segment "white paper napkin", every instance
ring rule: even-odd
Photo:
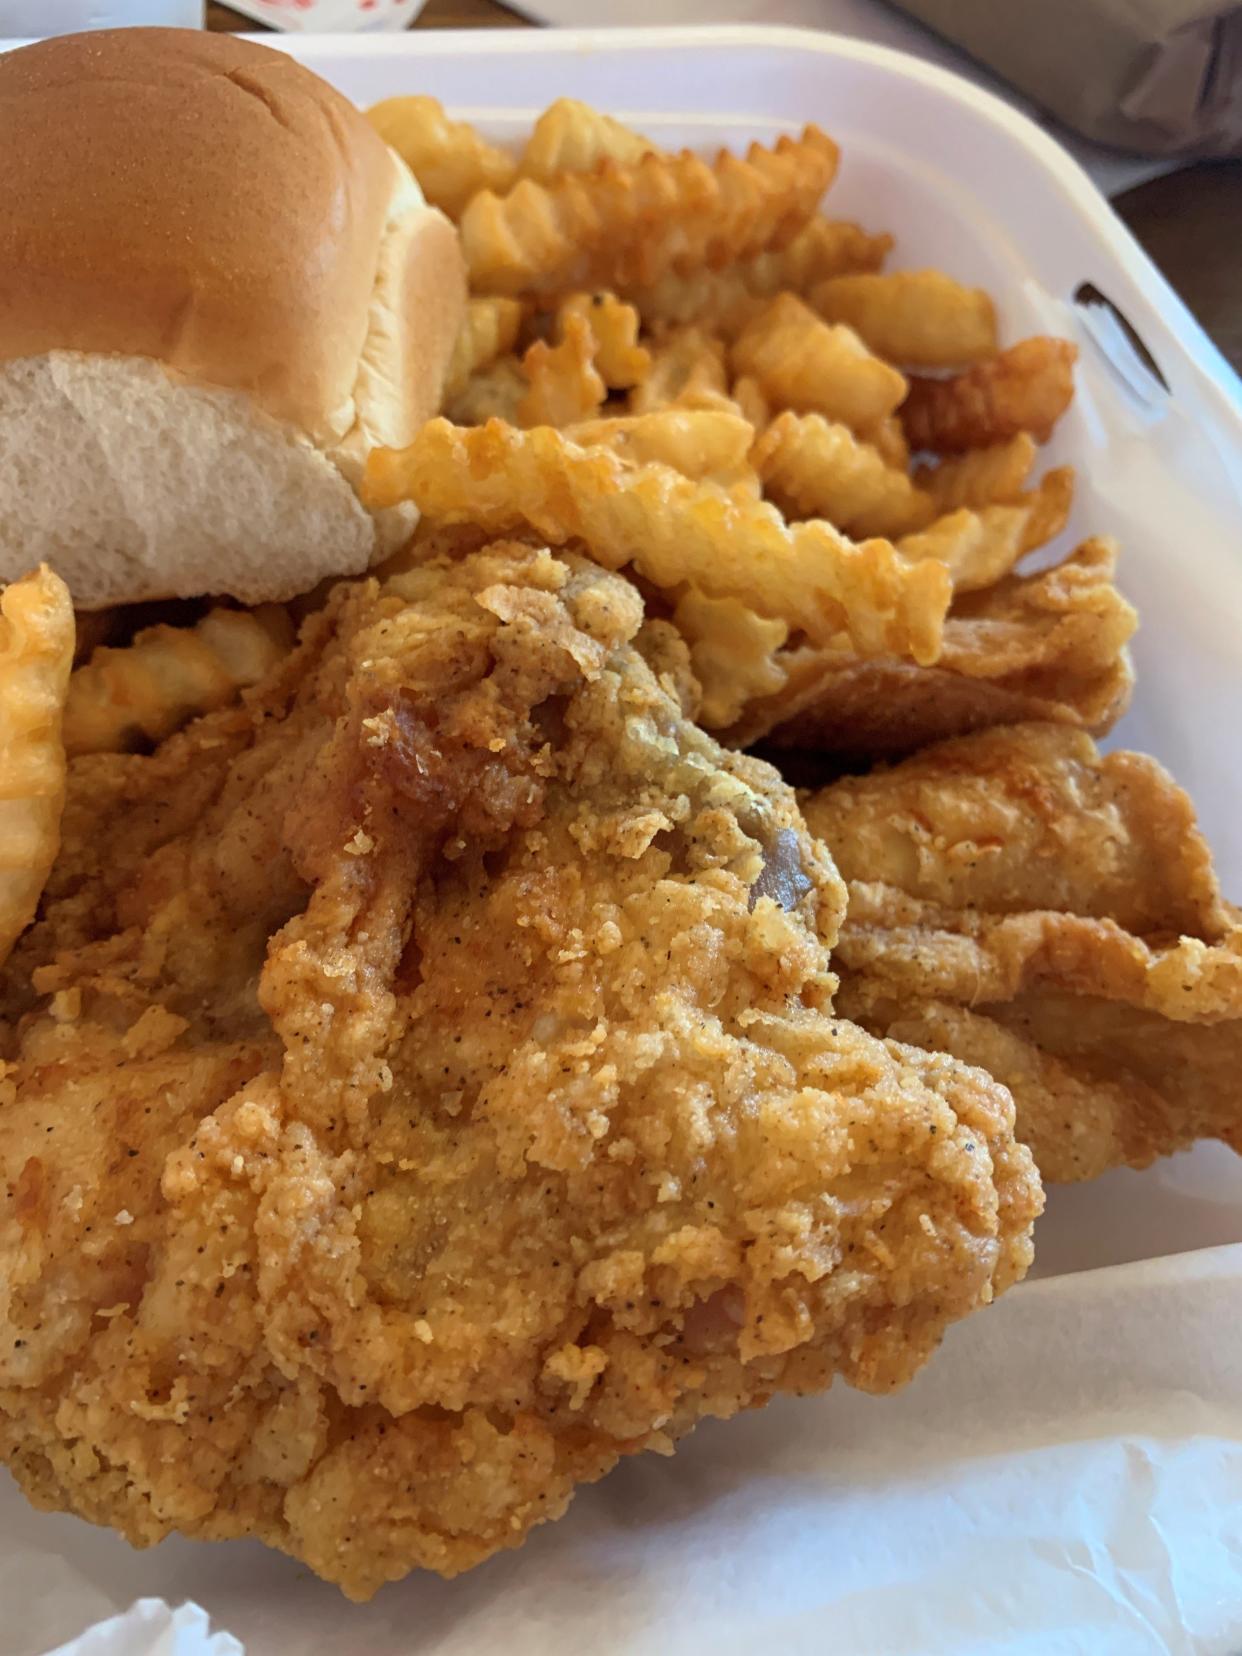
[[[670,1460],[640,1456],[577,1497],[568,1517],[535,1533],[527,1546],[451,1583],[416,1575],[355,1607],[299,1566],[248,1542],[213,1546],[174,1540],[147,1554],[132,1553],[118,1537],[63,1517],[29,1514],[11,1486],[0,1490],[0,1594],[6,1607],[6,1656],[37,1656],[88,1620],[143,1594],[196,1599],[255,1656],[479,1656],[576,1656],[583,1650],[639,1656],[750,1656],[761,1650],[804,1656],[1235,1656],[1242,1643],[1242,1322],[1242,1245],[1026,1283],[950,1333],[941,1354],[905,1392],[879,1400],[839,1387],[820,1400],[784,1400],[735,1422],[705,1424]],[[149,1656],[146,1644],[107,1646],[107,1656]]]

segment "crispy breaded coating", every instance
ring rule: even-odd
[[[1242,1149],[1242,923],[1220,894],[1211,860],[1187,798],[1153,759],[1134,753],[1099,754],[1087,734],[1062,725],[1032,724],[995,730],[928,748],[900,765],[836,783],[806,802],[807,822],[824,838],[850,884],[849,914],[835,958],[844,975],[841,1005],[869,1028],[985,1066],[1015,1094],[1019,1135],[1030,1145],[1045,1178],[1086,1179],[1116,1165],[1140,1166],[1208,1136]]]
[[[39,921],[0,980],[7,1027],[0,1122],[0,1449],[32,1500],[114,1525],[140,1545],[176,1530],[199,1537],[261,1536],[360,1598],[418,1566],[451,1575],[522,1539],[626,1453],[668,1450],[696,1421],[843,1379],[879,1392],[908,1380],[953,1321],[1024,1273],[1040,1188],[1003,1086],[951,1058],[876,1039],[834,1014],[829,956],[844,910],[843,882],[772,769],[721,749],[686,719],[672,693],[677,664],[648,630],[658,680],[634,645],[643,603],[629,582],[570,555],[500,544],[474,555],[336,589],[295,650],[241,705],[203,718],[149,756],[97,756],[72,767],[64,854]]]
[[[1137,626],[1137,613],[1115,585],[1117,549],[1109,540],[1089,539],[1055,567],[1030,574],[1012,574],[981,590],[956,594],[943,626],[941,654],[929,666],[894,658],[862,659],[845,641],[823,648],[801,645],[775,657],[786,678],[774,693],[754,699],[724,736],[730,744],[744,747],[766,738],[778,747],[869,756],[903,755],[925,745],[999,725],[1054,720],[1102,735],[1121,716],[1129,702],[1134,677],[1127,645]]]

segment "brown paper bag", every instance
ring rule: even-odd
[[[1091,139],[1142,153],[1242,155],[1242,5],[1224,0],[896,0],[897,4],[997,72],[1040,105]]]

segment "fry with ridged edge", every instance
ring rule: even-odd
[[[508,190],[516,172],[516,163],[509,154],[488,142],[467,122],[450,119],[437,99],[424,95],[393,97],[374,106],[367,113],[369,121],[411,169],[429,204],[440,208],[455,220],[478,190]]]
[[[751,475],[749,457],[755,431],[741,416],[727,411],[670,407],[647,414],[593,420],[566,427],[565,436],[582,448],[605,446],[632,467],[655,463],[668,466],[689,478],[731,488]]]
[[[530,387],[517,406],[517,422],[524,426],[550,425],[557,427],[592,418],[604,403],[608,389],[596,366],[597,341],[589,322],[579,313],[564,318],[561,341],[556,346],[539,339],[530,346],[522,359],[522,371]]]
[[[563,97],[551,104],[537,119],[518,162],[518,175],[550,185],[562,174],[592,172],[605,158],[622,165],[635,164],[644,154],[657,151],[658,146],[622,123],[576,99]]]
[[[570,317],[579,316],[586,322],[595,338],[595,366],[608,389],[615,391],[630,390],[644,382],[651,372],[652,360],[650,351],[638,342],[641,320],[635,308],[607,290],[572,295],[561,304],[558,315],[562,335]]]
[[[137,634],[131,644],[123,648],[101,647],[71,677],[64,718],[64,743],[68,755],[126,751],[144,741],[158,741],[197,716],[232,702],[242,690],[258,682],[293,646],[293,628],[282,606],[266,605],[253,610],[214,609],[192,628],[158,625]]]
[[[465,316],[459,329],[446,378],[445,399],[451,399],[463,391],[472,376],[512,350],[517,340],[523,317],[523,306],[519,300],[499,296],[468,299]]]
[[[779,691],[786,675],[776,656],[788,638],[788,628],[781,622],[762,617],[735,598],[710,598],[692,589],[680,597],[673,614],[674,625],[689,646],[691,665],[702,695],[696,718],[708,729],[723,729],[734,722],[751,700]]]
[[[724,408],[729,401],[724,343],[705,329],[693,325],[664,330],[653,344],[649,370],[642,383],[631,392],[628,403],[629,413],[642,415],[673,406],[688,408]]]
[[[813,126],[798,139],[782,137],[772,149],[751,145],[744,159],[723,150],[712,164],[686,151],[680,155],[646,154],[630,167],[605,159],[592,174],[564,174],[546,185],[526,177],[504,196],[482,189],[464,210],[459,227],[474,292],[554,294],[598,284],[621,292],[627,285],[652,283],[668,271],[722,266],[790,240],[813,214],[837,167],[838,151],[833,141]]]
[[[909,565],[886,540],[852,543],[824,522],[787,525],[773,507],[692,482],[662,465],[630,469],[608,450],[579,448],[548,427],[521,432],[499,422],[463,430],[441,419],[430,422],[405,451],[376,450],[369,460],[363,494],[374,508],[412,499],[432,520],[463,521],[498,534],[528,526],[557,545],[581,538],[599,563],[613,569],[629,565],[658,587],[673,588],[687,583],[710,597],[736,597],[758,612],[824,641],[845,630],[861,654],[892,653],[934,661],[951,592],[948,572],[934,561]]]
[[[941,514],[964,508],[976,510],[989,505],[1013,503],[1021,497],[1035,459],[1038,445],[1028,432],[1020,432],[1006,441],[941,460],[939,464],[918,466],[913,477],[914,484],[931,496]]]
[[[975,511],[964,507],[940,517],[923,530],[903,537],[896,543],[902,555],[913,560],[931,557],[943,562],[952,575],[955,593],[985,589],[1009,574],[1022,555],[1048,542],[1066,526],[1073,495],[1074,469],[1067,467],[1048,472],[1036,490],[1012,503],[994,503]]]
[[[74,649],[75,623],[69,591],[62,580],[45,566],[6,587],[0,597],[0,964],[33,917],[59,848],[60,822],[65,793],[66,762],[61,726]]]
[[[869,233],[854,223],[814,217],[784,248],[769,250],[720,270],[699,270],[684,274],[670,272],[651,285],[632,289],[627,295],[649,325],[700,323],[731,339],[762,307],[763,302],[783,291],[804,295],[814,283],[836,275],[877,270],[892,246],[892,236]]]
[[[869,351],[858,335],[846,326],[826,323],[793,294],[780,294],[747,326],[732,347],[731,362],[735,372],[752,375],[775,405],[799,413],[817,413],[857,430],[884,419],[896,409],[906,395],[906,380],[897,370]]]
[[[861,273],[831,277],[812,288],[809,303],[829,322],[850,325],[872,351],[889,360],[914,367],[949,368],[979,362],[995,355],[998,347],[995,310],[991,298],[981,289],[963,286],[939,270]]]
[[[908,394],[899,412],[911,448],[939,453],[955,453],[992,446],[1027,431],[1039,443],[1045,442],[1072,400],[1077,349],[1070,341],[1039,335],[1013,346],[996,357],[947,379],[911,378]]]
[[[755,444],[752,458],[768,496],[788,518],[823,517],[850,534],[899,536],[927,525],[935,512],[931,497],[914,487],[906,473],[887,464],[876,448],[859,440],[847,427],[816,414],[802,416],[786,411],[773,420]]]

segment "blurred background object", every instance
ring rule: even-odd
[[[895,0],[896,4],[936,30],[1086,137],[1142,153],[1242,156],[1242,7],[1233,0],[1043,0],[1035,7],[1026,0]]]
[[[201,28],[204,21],[204,0],[0,0],[0,38],[33,35],[74,35],[84,28],[119,28],[130,23],[161,23],[169,28]]]
[[[345,32],[402,30],[408,28],[423,9],[424,0],[236,0],[235,9],[243,15],[275,29],[291,32]]]
[[[201,28],[204,21],[204,0],[0,0],[0,37],[27,37],[71,33],[93,28],[106,28],[129,25],[158,25]]]

